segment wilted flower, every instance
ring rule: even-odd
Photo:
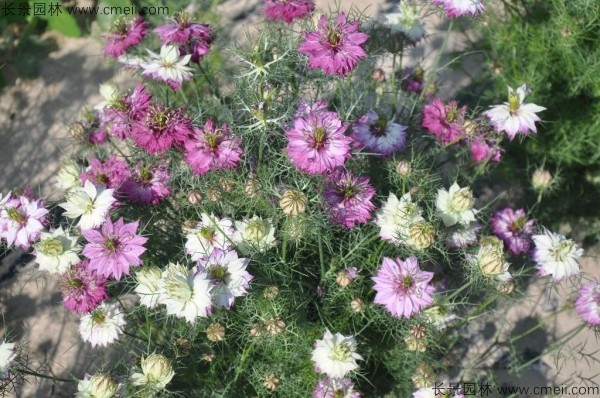
[[[282,209],[284,213],[290,216],[297,216],[297,215],[305,212],[307,204],[307,199],[306,195],[302,192],[297,190],[291,189],[287,189],[283,194],[279,202],[279,204]]]
[[[93,312],[82,316],[80,323],[79,330],[82,340],[91,343],[92,347],[101,346],[106,346],[117,340],[122,333],[126,323],[124,316],[117,304],[113,304],[105,302],[97,307]]]
[[[364,301],[360,298],[355,298],[351,300],[350,305],[352,311],[356,313],[362,313],[364,310]]]
[[[131,375],[132,384],[136,386],[147,386],[153,390],[161,390],[166,388],[166,386],[171,380],[175,374],[172,368],[171,361],[166,357],[160,354],[152,354],[147,357],[141,359],[141,365],[142,373],[135,373]]]
[[[268,390],[273,391],[277,390],[278,386],[279,386],[280,382],[279,378],[274,374],[270,374],[265,377],[265,378],[263,382],[263,386]]]
[[[433,384],[429,386],[424,388],[420,388],[412,394],[412,398],[448,398],[452,397],[461,398],[466,398],[460,387],[456,388],[445,388],[438,385],[443,383]]]
[[[265,288],[263,292],[263,297],[266,299],[270,300],[274,300],[279,294],[279,289],[275,286],[269,286]]]
[[[358,275],[358,270],[354,267],[348,267],[342,271],[339,272],[336,278],[336,283],[341,287],[346,287],[350,285],[354,279],[356,279]]]
[[[427,342],[412,335],[411,335],[404,337],[404,342],[406,346],[406,348],[410,351],[421,352],[425,352],[427,348]]]
[[[334,23],[328,23],[326,15],[322,15],[318,23],[317,31],[309,32],[303,32],[303,36],[305,40],[297,50],[309,57],[309,67],[314,69],[321,68],[325,74],[345,75],[352,71],[360,60],[368,55],[362,46],[370,37],[366,34],[358,32],[359,22],[357,21],[347,23],[345,12],[341,12]]]
[[[276,335],[284,332],[285,330],[285,325],[286,327],[284,320],[280,317],[273,317],[268,320],[264,326],[266,331],[270,334],[272,335]]]
[[[600,325],[600,285],[596,279],[582,285],[579,290],[575,304],[575,308],[577,312],[589,325],[594,326]]]
[[[257,216],[254,216],[250,219],[245,219],[242,221],[235,221],[236,232],[233,235],[232,239],[237,244],[237,248],[244,254],[249,254],[255,251],[263,252],[276,245],[274,233],[275,235],[275,230],[270,221],[261,218]]]
[[[510,87],[508,87],[508,101],[501,105],[492,106],[486,113],[486,115],[497,132],[505,131],[511,141],[519,133],[526,135],[532,132],[537,132],[535,122],[542,120],[535,114],[547,109],[534,104],[522,103],[527,93],[527,86],[524,84],[515,91]]]
[[[535,247],[532,255],[533,259],[537,264],[536,268],[541,276],[551,275],[556,282],[559,282],[566,278],[580,273],[578,260],[583,254],[583,249],[577,247],[575,243],[564,236],[559,234],[544,230],[542,234],[532,236]]]
[[[207,339],[213,342],[218,342],[223,340],[225,336],[225,329],[221,324],[217,323],[212,323],[207,327],[206,331]]]
[[[431,368],[425,364],[419,364],[416,368],[414,373],[411,379],[414,385],[418,388],[424,388],[429,387],[433,384],[435,380],[435,376],[431,370]]]
[[[78,391],[75,395],[76,398],[114,398],[119,386],[115,382],[109,375],[102,373],[97,373],[92,376],[86,375],[84,379],[78,382]]]
[[[222,197],[222,193],[221,189],[217,186],[213,186],[208,188],[207,193],[207,197],[210,201],[214,202],[218,202]]]
[[[472,208],[474,203],[473,194],[469,187],[465,187],[461,188],[457,183],[454,183],[447,192],[445,189],[439,189],[436,200],[437,213],[447,227],[457,224],[467,225],[474,221],[475,221],[476,210]]]
[[[312,359],[318,372],[325,373],[331,378],[342,378],[350,372],[358,368],[357,360],[364,359],[356,352],[357,344],[356,340],[351,336],[345,336],[339,333],[333,334],[326,330],[323,339],[315,341],[315,348],[312,353]]]
[[[190,191],[187,196],[187,199],[190,204],[195,205],[199,204],[202,200],[203,197],[202,196],[200,192],[196,190],[192,190],[194,191]]]

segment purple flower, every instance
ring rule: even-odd
[[[217,128],[213,120],[208,119],[203,129],[193,128],[193,138],[185,142],[186,160],[195,174],[205,174],[211,170],[224,169],[232,169],[237,165],[243,152],[240,145],[241,139],[230,133],[227,124],[223,124],[220,128]]]
[[[402,81],[401,86],[403,90],[407,92],[419,94],[423,91],[424,87],[424,70],[419,67],[415,68],[411,68],[407,67],[402,70],[401,77]]]
[[[464,134],[463,125],[464,114],[466,113],[466,105],[459,109],[456,101],[451,101],[446,105],[439,98],[434,98],[430,104],[424,106],[423,113],[422,126],[436,137],[440,141],[445,145],[452,143],[456,143]]]
[[[72,265],[70,269],[60,277],[59,286],[62,293],[65,307],[72,312],[81,313],[88,313],[95,309],[98,305],[108,298],[105,286],[107,279],[99,274],[89,266],[89,260],[85,259],[80,263]]]
[[[328,210],[330,211],[330,219],[333,223],[338,224],[346,228],[354,228],[357,223],[365,223],[372,217],[371,212],[375,207],[371,200],[377,191],[369,184],[369,179],[365,177],[354,177],[349,171],[343,170],[339,170],[330,176],[328,184],[324,192],[324,197],[327,203]]]
[[[110,134],[121,139],[124,139],[130,136],[133,124],[141,119],[145,115],[151,100],[151,94],[145,90],[141,84],[138,84],[130,96],[118,99],[115,103],[108,106],[103,110],[102,118],[104,122],[105,127]]]
[[[130,266],[139,266],[141,263],[140,256],[147,250],[143,246],[148,239],[136,234],[139,223],[139,221],[125,224],[122,217],[114,223],[108,218],[100,230],[85,230],[81,233],[89,242],[83,249],[82,254],[90,259],[89,267],[106,277],[112,276],[119,281],[123,273],[129,276],[129,270]]]
[[[280,20],[290,24],[294,19],[307,17],[315,10],[315,3],[311,0],[264,0],[266,18],[272,20]]]
[[[179,47],[181,54],[191,54],[191,61],[198,63],[204,55],[208,54],[212,37],[212,31],[209,25],[189,21],[189,15],[182,13],[173,18],[172,23],[160,26],[154,29],[154,33],[159,36],[163,45],[175,43],[181,45]]]
[[[433,299],[432,295],[436,289],[430,282],[434,276],[434,272],[429,272],[423,271],[419,268],[418,261],[415,257],[410,257],[403,261],[399,258],[395,260],[390,258],[384,257],[381,267],[378,270],[376,276],[372,278],[375,282],[374,290],[377,292],[374,301],[375,303],[384,305],[389,312],[395,317],[400,318],[405,317],[409,318],[414,314],[418,313],[424,308],[432,303]]]
[[[337,113],[324,110],[310,112],[304,116],[295,118],[293,126],[285,132],[289,143],[285,149],[295,166],[300,170],[309,174],[319,174],[333,171],[337,167],[343,165],[346,158],[350,157],[349,151],[352,139],[343,134],[349,125],[343,125]]]
[[[369,151],[386,156],[390,155],[403,149],[406,144],[406,133],[407,127],[390,121],[385,116],[379,116],[375,111],[371,110],[367,114],[360,117],[353,128],[353,137],[358,148],[363,148]]]
[[[578,314],[587,322],[592,326],[600,325],[600,285],[596,279],[581,286],[575,304],[575,308]]]
[[[168,170],[166,164],[149,164],[139,163],[136,167],[132,169],[132,177],[123,183],[122,190],[130,201],[134,203],[146,205],[156,205],[171,193],[171,191],[168,185],[171,175]]]
[[[231,308],[236,297],[245,296],[249,288],[249,283],[253,277],[246,270],[250,260],[249,258],[239,258],[237,252],[233,251],[225,251],[215,248],[209,256],[198,261],[198,268],[199,272],[205,272],[213,287],[210,291],[214,305],[227,308]]]
[[[491,221],[494,233],[497,237],[503,240],[510,252],[516,255],[529,251],[531,244],[531,236],[534,232],[534,220],[528,220],[523,209],[514,210],[508,207],[495,213]]]
[[[139,121],[134,124],[132,131],[132,137],[136,145],[145,149],[149,154],[158,153],[162,153],[174,146],[183,144],[191,133],[191,128],[190,120],[186,117],[181,109],[170,109],[164,106],[156,104],[152,104],[148,108],[146,113]]]
[[[324,14],[319,22],[317,31],[309,32],[303,32],[303,36],[306,41],[301,44],[298,51],[309,57],[309,67],[314,69],[321,68],[325,74],[329,74],[346,75],[354,69],[359,60],[365,58],[367,54],[362,45],[370,38],[367,34],[358,32],[359,22],[355,21],[347,24],[345,13],[341,12],[334,23],[328,23],[327,18]]]
[[[81,173],[80,177],[83,183],[84,182],[89,179],[96,187],[103,186],[107,188],[115,189],[119,188],[124,181],[129,178],[130,172],[125,161],[117,159],[115,155],[111,155],[107,160],[103,162],[96,158],[92,158],[88,170]]]
[[[444,7],[448,17],[453,18],[462,16],[466,15],[470,15],[475,16],[479,14],[484,11],[484,6],[482,0],[432,0],[432,4]]]
[[[354,384],[349,377],[340,379],[336,378],[325,377],[319,381],[314,390],[311,398],[335,398],[339,397],[348,398],[359,398],[361,397],[360,393],[354,390]]]
[[[124,19],[118,20],[112,32],[108,35],[104,50],[104,55],[117,58],[123,55],[131,47],[141,42],[146,34],[149,23],[145,21],[139,16],[128,21]]]
[[[496,163],[500,162],[502,154],[505,151],[494,142],[494,141],[478,137],[476,137],[470,140],[470,151],[473,159],[476,163],[480,163],[488,159],[493,162]]]
[[[31,199],[26,196],[14,197],[9,193],[3,198],[0,194],[0,238],[6,239],[7,247],[13,246],[28,250],[31,244],[36,241],[39,237],[46,221],[46,216],[49,210],[44,207],[44,201]]]

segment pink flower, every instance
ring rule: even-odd
[[[587,322],[592,326],[600,325],[600,285],[596,279],[581,286],[575,304],[575,308],[578,314]]]
[[[182,145],[191,133],[191,128],[190,120],[186,117],[181,109],[170,109],[158,104],[153,104],[148,107],[146,114],[139,121],[134,124],[132,131],[132,137],[136,145],[145,149],[149,154],[158,153],[162,153],[176,145]]]
[[[424,75],[425,71],[419,67],[415,68],[411,68],[407,67],[402,70],[401,77],[402,81],[401,86],[403,90],[407,92],[419,94],[423,91],[424,87]]]
[[[346,228],[354,228],[357,223],[365,223],[372,217],[371,212],[375,207],[371,200],[377,191],[369,184],[369,179],[364,177],[354,177],[349,171],[343,170],[339,170],[330,176],[328,184],[324,192],[324,196],[330,213],[330,219],[333,223],[338,224]]]
[[[290,24],[294,19],[307,17],[315,10],[315,3],[311,0],[264,0],[266,18],[272,20],[280,20]]]
[[[491,221],[494,232],[496,236],[504,241],[510,252],[516,255],[523,253],[528,252],[531,246],[531,236],[534,232],[534,220],[528,220],[524,210],[522,209],[514,210],[508,207],[495,213]]]
[[[81,233],[89,242],[83,249],[82,254],[90,259],[89,267],[106,277],[112,276],[119,281],[123,273],[129,276],[129,270],[130,266],[139,266],[141,263],[140,256],[147,250],[143,246],[148,239],[136,234],[139,223],[139,221],[125,224],[122,217],[114,223],[108,217],[106,222],[102,227],[100,231],[96,230],[85,230]]]
[[[146,205],[156,205],[171,193],[171,191],[168,185],[171,175],[168,170],[166,164],[147,164],[139,163],[136,167],[132,169],[132,177],[123,183],[122,190],[130,201],[134,203]]]
[[[337,114],[326,110],[312,112],[302,117],[295,118],[293,126],[286,131],[286,136],[288,140],[288,144],[285,150],[297,168],[309,174],[319,174],[332,171],[337,167],[343,165],[346,158],[350,157],[349,151],[352,139],[343,134],[349,125],[343,125]]]
[[[210,45],[212,38],[212,31],[209,25],[189,21],[189,15],[182,13],[173,18],[172,23],[160,26],[154,29],[154,33],[159,36],[163,45],[167,44],[176,43],[180,45],[180,50],[181,54],[191,54],[191,61],[198,63],[204,55],[208,53],[210,49]]]
[[[119,188],[124,181],[129,178],[130,172],[125,161],[117,159],[115,155],[111,155],[107,160],[103,162],[96,158],[91,158],[89,169],[81,173],[80,177],[83,183],[84,181],[89,180],[96,186],[104,186],[108,188],[116,189]]]
[[[243,152],[240,145],[241,139],[230,133],[227,124],[222,124],[221,128],[217,128],[213,120],[208,119],[203,129],[193,128],[193,138],[185,142],[186,160],[195,174],[205,174],[211,170],[224,169],[232,169],[237,165]]]
[[[466,15],[470,15],[475,16],[479,14],[484,11],[484,6],[482,0],[432,0],[432,4],[442,6],[445,8],[448,17],[452,18]]]
[[[36,241],[39,237],[46,221],[46,214],[50,211],[44,207],[43,201],[30,199],[26,196],[21,196],[15,199],[10,192],[2,199],[0,194],[0,238],[6,239],[7,247],[13,246],[28,250],[31,244]]]
[[[327,18],[324,14],[319,22],[317,31],[309,32],[302,32],[306,41],[301,44],[298,51],[309,57],[309,67],[314,69],[321,68],[325,74],[329,74],[346,75],[354,69],[359,60],[365,58],[367,54],[362,46],[370,37],[366,34],[358,32],[359,22],[355,21],[347,24],[345,13],[341,12],[333,24],[328,23]]]
[[[464,134],[463,125],[464,114],[466,113],[466,105],[459,109],[456,101],[451,101],[446,105],[439,98],[434,98],[430,104],[424,106],[423,113],[422,126],[427,130],[436,136],[437,139],[445,145],[452,143],[456,143]]]
[[[480,163],[488,159],[492,162],[496,163],[500,162],[502,154],[504,151],[504,149],[498,146],[494,141],[486,139],[480,137],[476,137],[470,140],[470,151],[473,159],[476,163]]]
[[[118,21],[114,30],[108,35],[104,50],[104,55],[117,58],[123,55],[131,47],[141,42],[146,34],[149,23],[145,21],[139,16],[129,21],[122,19]]]
[[[106,130],[112,135],[121,139],[124,139],[130,136],[133,124],[141,119],[145,114],[151,101],[151,94],[139,83],[130,96],[121,98],[113,105],[107,106],[103,111],[102,118],[104,122]]]
[[[375,303],[384,305],[389,312],[395,317],[400,318],[405,317],[409,318],[414,314],[418,313],[424,308],[433,302],[432,294],[434,293],[435,288],[430,282],[435,273],[423,271],[419,268],[418,261],[415,257],[410,257],[403,261],[400,259],[393,259],[385,257],[380,268],[378,270],[376,276],[372,278],[375,282],[374,290],[377,292],[374,301]]]
[[[354,384],[349,377],[340,379],[336,378],[325,377],[319,381],[314,390],[311,398],[335,398],[339,397],[348,398],[360,398],[361,394],[357,391],[354,390]]]
[[[73,312],[80,313],[87,313],[92,311],[101,303],[108,298],[105,286],[107,279],[89,267],[89,261],[86,259],[80,263],[72,265],[70,269],[60,277],[59,284],[63,297],[64,304],[67,309]]]
[[[385,116],[379,116],[375,111],[371,110],[366,114],[360,117],[353,128],[353,137],[358,148],[363,148],[368,151],[387,156],[404,148],[406,144],[406,133],[407,127],[390,121]]]

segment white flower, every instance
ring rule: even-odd
[[[139,65],[144,69],[143,75],[148,75],[156,79],[172,84],[172,88],[178,89],[183,81],[191,79],[193,75],[192,73],[193,69],[187,66],[191,58],[191,53],[181,57],[178,46],[170,44],[161,46],[160,54],[147,50],[151,58],[149,62],[144,62]]]
[[[274,246],[276,243],[274,235],[275,234],[275,230],[273,226],[268,220],[264,220],[257,216],[255,216],[250,219],[245,219],[239,222],[235,221],[235,226],[237,230],[233,235],[232,239],[243,254],[249,254],[256,250],[260,252],[265,251]]]
[[[46,271],[52,274],[62,274],[72,265],[81,261],[78,254],[81,250],[81,246],[77,244],[78,238],[70,235],[60,226],[50,233],[46,232],[42,232],[38,243],[34,244],[36,261],[39,265],[39,269]]]
[[[375,222],[380,228],[380,237],[384,240],[394,244],[398,246],[402,244],[406,244],[410,236],[409,231],[411,225],[417,222],[424,221],[424,219],[421,215],[422,211],[416,204],[412,202],[410,193],[407,193],[399,200],[395,194],[390,193],[387,200],[384,203],[381,209],[377,214],[377,218]]]
[[[124,54],[117,58],[117,61],[122,64],[127,68],[130,68],[135,69],[140,68],[143,63],[145,63],[145,59],[141,57],[127,54]]]
[[[4,380],[8,377],[10,369],[17,355],[16,350],[16,343],[10,343],[5,341],[0,344],[0,380]]]
[[[171,380],[175,373],[172,368],[170,360],[164,356],[159,354],[152,354],[145,358],[142,358],[141,363],[142,373],[135,373],[131,375],[132,384],[136,386],[148,385],[153,390],[163,390]]]
[[[447,227],[460,223],[458,224],[468,225],[475,220],[476,209],[472,209],[474,200],[472,192],[469,187],[460,188],[458,184],[454,183],[447,192],[445,189],[439,189],[436,200],[437,213]]]
[[[406,2],[400,2],[397,13],[390,13],[385,15],[386,18],[391,30],[391,34],[399,33],[403,33],[411,40],[415,42],[421,39],[425,34],[424,25],[419,14],[419,7],[416,5],[407,4]]]
[[[522,102],[527,94],[527,86],[524,84],[515,91],[510,87],[508,87],[508,101],[501,105],[492,106],[485,114],[489,119],[495,130],[499,132],[505,131],[511,140],[519,133],[526,135],[531,131],[537,132],[535,122],[542,120],[535,114],[546,109],[546,108],[533,104],[526,104]]]
[[[106,346],[118,339],[119,335],[123,333],[123,329],[126,323],[124,316],[117,304],[104,302],[89,314],[82,316],[79,327],[79,331],[83,341],[91,343],[92,347],[101,346]]]
[[[189,323],[194,324],[197,317],[207,317],[211,311],[211,285],[205,273],[198,272],[196,268],[188,269],[185,266],[178,263],[169,263],[167,267],[163,272],[162,278],[160,284],[160,292],[159,303],[166,305],[167,314],[186,319]]]
[[[467,247],[471,245],[477,241],[477,233],[482,227],[476,222],[472,222],[467,225],[461,225],[456,229],[449,232],[445,240],[446,246],[453,248],[463,248]]]
[[[577,247],[575,243],[564,236],[559,234],[544,230],[543,234],[532,236],[535,246],[533,254],[533,258],[536,263],[538,272],[543,276],[550,275],[558,282],[563,279],[580,273],[578,260],[583,254],[583,249]]]
[[[227,218],[220,219],[212,214],[210,216],[202,212],[201,217],[202,221],[198,223],[196,227],[190,230],[186,237],[187,241],[185,245],[186,252],[191,255],[192,260],[195,261],[210,255],[215,248],[223,250],[228,250],[232,246],[230,241],[231,236],[234,232],[233,224],[231,220]]]
[[[249,258],[238,258],[238,254],[233,250],[226,252],[216,248],[209,257],[200,260],[198,264],[198,270],[205,273],[210,280],[212,285],[211,294],[215,305],[218,306],[229,308],[233,305],[235,297],[244,296],[247,292],[250,281],[253,277],[245,270],[250,260]]]
[[[66,210],[63,215],[69,218],[74,218],[81,217],[77,225],[83,230],[96,228],[102,225],[105,221],[110,208],[116,200],[113,196],[114,189],[108,189],[98,188],[92,184],[88,179],[83,187],[76,187],[71,189],[66,196],[66,201],[58,205]]]
[[[352,336],[345,336],[339,333],[331,334],[327,329],[322,340],[317,340],[315,344],[315,348],[312,353],[312,359],[318,369],[319,372],[326,373],[329,377],[336,378],[343,378],[349,372],[358,368],[357,360],[363,359],[356,351],[357,342]]]
[[[107,82],[100,85],[99,90],[103,100],[94,107],[95,110],[101,111],[106,107],[114,104],[118,101],[120,97],[120,93],[116,84],[111,82]]]
[[[503,242],[495,237],[489,236],[481,239],[481,244],[476,255],[468,255],[467,260],[468,261],[479,269],[483,276],[490,278],[494,278],[502,282],[506,282],[512,279],[511,275],[508,271],[510,264],[506,262],[503,250]]]
[[[75,396],[77,398],[114,398],[117,391],[118,387],[114,380],[108,375],[101,373],[97,373],[92,376],[86,375],[84,379],[79,381],[78,386],[78,391]]]
[[[158,267],[152,266],[141,268],[136,274],[136,279],[138,283],[134,290],[140,298],[140,304],[152,309],[158,305],[160,296],[160,285],[162,276],[162,272]]]
[[[71,161],[65,161],[62,165],[58,172],[57,176],[57,180],[56,184],[59,189],[67,190],[74,187],[82,187],[82,182],[80,176],[82,169],[75,162]]]

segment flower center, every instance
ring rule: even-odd
[[[192,297],[193,293],[191,288],[187,282],[187,279],[183,279],[182,277],[175,277],[168,280],[165,285],[169,297],[177,301],[182,302],[188,302]]]
[[[118,250],[120,246],[120,242],[115,238],[109,238],[111,239],[107,239],[104,243],[104,247],[109,251],[113,253],[114,253]]]
[[[329,44],[333,47],[336,47],[340,45],[342,39],[342,35],[341,34],[337,29],[334,28],[329,31],[328,36],[328,40]]]
[[[341,343],[335,346],[334,346],[331,352],[330,357],[332,360],[338,361],[342,361],[342,362],[346,361],[350,358],[351,354],[351,350],[350,346],[346,343]]]
[[[568,256],[571,252],[573,247],[573,242],[570,240],[566,240],[568,241],[561,242],[552,252],[554,256],[557,261],[564,261]]]
[[[452,194],[449,203],[450,210],[455,211],[453,212],[459,213],[463,212],[471,208],[473,201],[473,196],[470,190],[464,188]]]
[[[456,107],[452,106],[447,106],[445,107],[446,111],[446,115],[445,122],[449,124],[455,121],[458,115],[458,111],[457,111]]]
[[[410,276],[404,276],[401,282],[401,286],[405,291],[409,289],[413,286],[414,281],[413,280]]]
[[[219,141],[219,136],[218,132],[214,132],[216,133],[211,133],[206,135],[205,138],[207,144],[211,150],[215,151],[218,149]]]
[[[336,390],[334,393],[333,397],[336,398],[344,398],[345,393],[343,392],[345,391],[340,390]]]
[[[527,221],[527,218],[525,217],[519,217],[511,224],[509,228],[511,232],[516,233],[520,231],[524,226]]]
[[[377,137],[381,137],[386,135],[386,129],[388,121],[386,117],[382,116],[380,116],[375,122],[372,126],[371,129],[372,134],[376,136]]]
[[[140,178],[142,182],[142,183],[147,184],[151,181],[153,177],[153,173],[151,172],[147,166],[145,166],[141,168],[140,173]]]
[[[46,255],[51,257],[55,257],[60,255],[64,253],[64,248],[62,244],[59,239],[54,238],[50,238],[52,239],[47,239],[41,242],[39,249],[42,253]]]
[[[215,235],[215,231],[212,227],[208,227],[204,226],[203,228],[202,226],[198,232],[199,235],[206,240],[211,241],[213,240]]]
[[[109,179],[108,175],[104,174],[98,174],[96,178],[97,182],[101,184],[105,185],[108,183]]]
[[[93,324],[103,324],[106,320],[106,315],[100,311],[97,311],[92,314],[92,318]]]
[[[151,112],[149,113],[150,117],[150,122],[153,127],[160,129],[162,129],[166,127],[169,120],[169,117],[167,113],[157,108],[152,108]]]
[[[26,219],[17,209],[13,208],[10,208],[6,210],[10,218],[17,222],[22,224],[25,223]]]
[[[316,149],[320,149],[321,148],[325,145],[326,141],[326,131],[325,127],[319,126],[321,127],[317,127],[314,131],[314,144]]]
[[[521,102],[519,95],[515,94],[516,93],[511,93],[509,96],[509,108],[511,115],[513,115],[519,110]]]
[[[260,220],[254,220],[249,222],[246,228],[246,233],[249,239],[258,242],[265,236],[266,230],[264,223]]]
[[[225,280],[229,275],[227,268],[219,265],[212,265],[209,269],[209,271],[213,279],[217,280],[217,281],[222,283],[226,281]]]
[[[73,288],[77,290],[82,290],[85,286],[85,285],[82,279],[77,277],[74,277],[68,281],[68,285],[72,288]]]
[[[355,197],[357,195],[358,191],[358,189],[354,186],[347,186],[349,187],[342,188],[342,193],[344,197],[345,200],[351,199]]]

